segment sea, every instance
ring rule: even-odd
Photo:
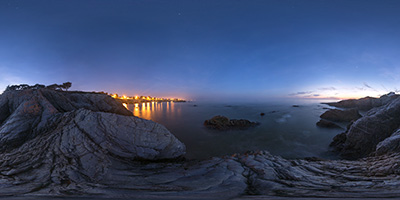
[[[135,116],[156,122],[162,124],[181,141],[185,144],[187,149],[186,159],[206,159],[217,156],[228,156],[237,153],[244,153],[248,151],[256,151],[263,150],[268,151],[272,154],[291,159],[297,158],[314,157],[329,159],[334,159],[335,157],[329,150],[329,145],[334,136],[344,131],[346,124],[340,124],[344,129],[330,129],[317,127],[316,124],[320,118],[319,116],[330,107],[318,101],[301,101],[303,102],[249,103],[228,103],[196,102],[154,102],[135,104],[129,104],[128,108]],[[260,123],[260,125],[244,130],[238,130],[220,131],[207,128],[203,125],[204,121],[217,115],[222,115],[232,119],[246,119]],[[264,116],[259,115],[265,112]]]

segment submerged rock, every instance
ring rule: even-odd
[[[323,120],[324,119],[337,122],[350,122],[354,120],[356,120],[362,117],[356,109],[341,110],[335,109],[331,109],[327,111],[320,116]]]
[[[256,122],[252,122],[248,120],[242,119],[230,119],[224,116],[223,116],[217,115],[219,116],[215,116],[209,120],[205,120],[204,125],[205,126],[208,128],[210,128],[220,130],[239,129],[246,129],[257,125],[260,124]]]

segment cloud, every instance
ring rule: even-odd
[[[372,87],[365,82],[364,81],[363,85],[368,88],[373,89]]]
[[[389,92],[389,90],[382,84],[381,83],[382,88],[387,92]]]
[[[320,94],[315,94],[312,96],[316,97],[320,96]]]
[[[334,87],[326,87],[322,88],[318,88],[318,90],[329,91],[338,90]]]
[[[300,91],[302,92],[292,93],[288,95],[290,96],[294,96],[301,95],[310,94],[313,92],[311,91]]]
[[[354,87],[358,90],[362,90],[361,91],[367,90],[363,87]]]
[[[379,92],[374,88],[370,86],[370,85],[365,82],[363,84],[365,87],[377,92]]]

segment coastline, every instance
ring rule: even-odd
[[[361,154],[357,160],[287,159],[273,155],[266,151],[253,151],[201,160],[175,160],[185,154],[184,144],[177,139],[165,127],[154,122],[135,117],[118,102],[105,94],[66,92],[47,89],[27,90],[5,92],[0,97],[0,106],[2,110],[0,118],[2,122],[1,133],[2,150],[0,154],[0,178],[3,184],[0,196],[19,196],[23,193],[27,197],[61,198],[71,196],[78,199],[95,197],[121,199],[145,197],[151,199],[186,198],[197,199],[220,199],[247,198],[251,195],[265,195],[269,197],[287,198],[292,197],[327,197],[332,198],[399,197],[400,181],[399,169],[400,151],[393,146],[397,140],[397,135],[385,137],[385,142],[377,144],[379,151],[367,157]],[[393,116],[396,123],[400,102],[400,98],[394,98],[386,104],[375,109],[352,124],[346,133],[346,141],[352,141],[353,134],[362,134],[351,128],[370,123],[385,127],[387,125],[381,121],[385,115]],[[378,142],[366,137],[367,140],[355,140],[362,143],[370,141],[372,146]],[[343,150],[353,150],[347,147],[345,142]],[[292,109],[300,110],[301,106]],[[256,198],[263,196],[250,196]]]

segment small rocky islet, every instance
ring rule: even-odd
[[[217,115],[208,120],[205,120],[204,122],[204,126],[211,129],[214,129],[222,131],[229,130],[234,130],[239,129],[237,130],[242,130],[259,125],[259,123],[257,122],[252,122],[248,120],[244,119],[230,119],[224,116],[218,115]]]
[[[400,99],[398,95],[392,94],[373,99],[351,100],[351,105],[356,105],[355,109],[366,108],[370,110],[363,116],[350,123],[346,131],[336,136],[331,145],[335,152],[344,159],[337,160],[303,159],[287,159],[272,155],[265,151],[250,152],[205,160],[184,160],[185,146],[163,126],[154,122],[135,117],[118,102],[106,94],[55,90],[48,88],[30,88],[26,89],[5,91],[0,97],[0,196],[23,198],[73,197],[80,198],[90,197],[113,198],[170,199],[228,199],[253,195],[260,197],[330,197],[364,198],[369,197],[400,197],[400,150],[399,146],[400,138]],[[335,105],[350,108],[350,103],[339,103]]]

